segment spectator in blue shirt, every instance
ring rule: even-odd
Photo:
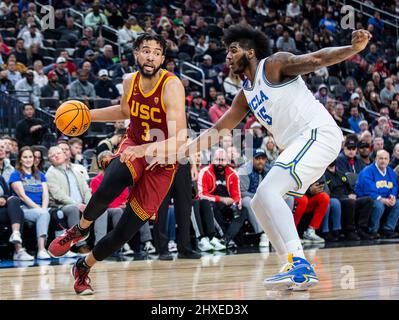
[[[382,216],[386,211],[387,217],[381,229],[381,236],[385,238],[398,238],[399,234],[394,231],[396,227],[399,216],[399,204],[396,200],[398,192],[397,181],[396,175],[392,168],[388,167],[390,157],[388,152],[384,150],[379,150],[377,153],[375,163],[370,165],[360,172],[355,188],[355,191],[358,197],[368,196],[372,197],[374,201],[374,207],[371,214],[369,230],[373,237],[377,239],[380,235],[378,233]]]
[[[375,31],[379,33],[377,34],[382,34],[384,27],[384,23],[381,19],[380,13],[377,11],[375,11],[374,15],[375,16],[371,18],[371,17],[369,18],[367,24],[370,25],[370,24],[374,26]]]
[[[49,194],[45,176],[43,172],[39,171],[34,165],[34,155],[31,147],[27,146],[20,149],[16,165],[16,169],[11,175],[9,179],[9,183],[15,195],[16,195],[22,200],[22,208],[24,212],[25,219],[36,223],[36,229],[38,250],[37,257],[39,259],[49,259],[50,257],[45,248],[45,243],[47,238],[50,219],[50,215],[48,211]]]
[[[333,18],[332,20],[332,16],[331,12],[327,12],[325,16],[325,18],[321,19],[319,23],[319,27],[321,27],[323,25],[325,26],[327,30],[334,34],[336,33],[336,29],[337,25],[336,21]]]
[[[360,129],[359,122],[363,120],[364,120],[364,118],[360,112],[359,114],[359,111],[358,106],[354,105],[351,105],[350,110],[350,115],[351,115],[348,121],[350,125],[352,130],[356,133],[360,133],[361,130]],[[352,96],[356,94],[357,96],[357,93],[353,94],[352,95]]]

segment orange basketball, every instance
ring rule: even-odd
[[[58,129],[64,134],[68,136],[78,136],[82,134],[89,128],[91,121],[91,115],[89,109],[85,104],[80,101],[74,100],[70,100],[61,104],[58,108],[55,115],[55,122]]]

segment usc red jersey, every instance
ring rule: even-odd
[[[174,74],[162,69],[162,73],[160,78],[154,87],[150,92],[146,93],[143,92],[140,86],[140,80],[141,76],[139,72],[135,72],[133,76],[129,93],[127,99],[128,104],[130,108],[130,124],[127,130],[127,136],[135,145],[139,145],[152,142],[164,140],[168,138],[168,133],[166,113],[166,107],[163,100],[163,91],[166,84],[169,80],[176,77]]]

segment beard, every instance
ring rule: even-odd
[[[247,59],[245,55],[243,55],[237,62],[237,69],[233,71],[234,74],[239,75],[243,74],[246,68],[249,67],[250,64],[248,59]]]
[[[160,64],[157,68],[155,65],[153,71],[149,73],[145,71],[144,66],[144,64],[140,64],[138,61],[138,67],[141,75],[145,78],[150,78],[154,77],[155,74],[160,70],[161,66]]]

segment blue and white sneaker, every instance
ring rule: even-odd
[[[311,287],[315,286],[319,281],[317,276],[312,265],[306,260],[302,258],[298,257],[294,257],[293,254],[288,254],[288,263],[284,265],[280,272],[276,275],[265,279],[264,282],[265,287],[269,290],[287,290],[302,291],[306,290]]]

